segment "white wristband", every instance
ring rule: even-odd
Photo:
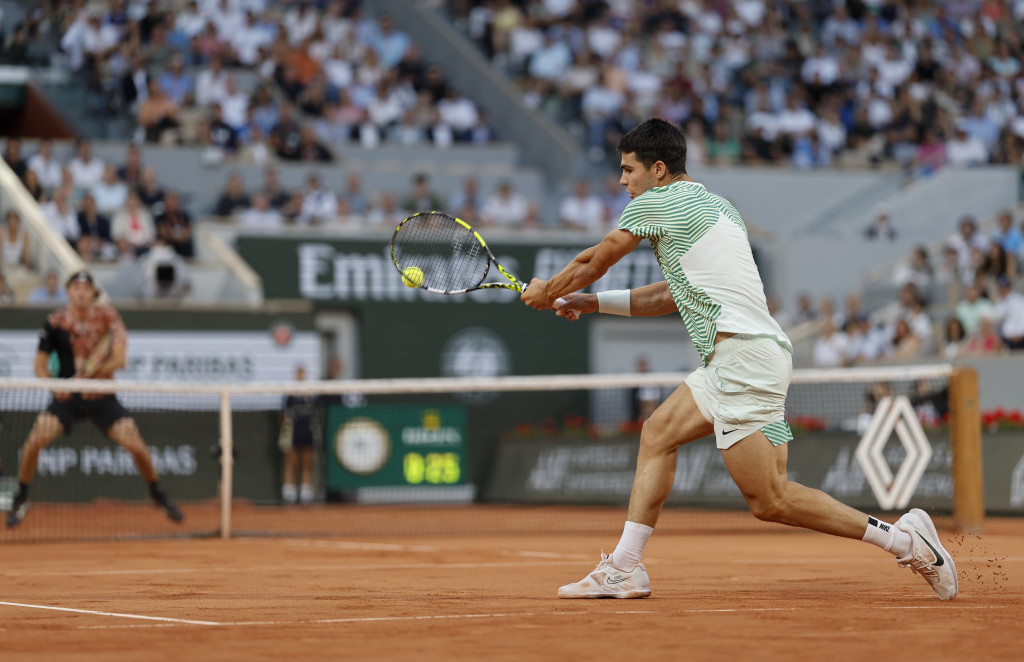
[[[631,316],[630,309],[631,301],[630,290],[612,290],[597,293],[598,301],[598,312],[608,314],[624,316]]]

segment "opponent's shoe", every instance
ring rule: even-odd
[[[958,594],[958,582],[955,565],[952,557],[942,545],[930,516],[921,509],[914,508],[897,520],[895,526],[910,535],[912,540],[911,550],[908,556],[896,560],[900,567],[909,567],[927,581],[941,600],[952,600]]]
[[[161,491],[153,495],[154,502],[164,511],[168,518],[175,522],[179,522],[183,521],[184,517],[183,513],[174,501],[168,496]]]
[[[6,517],[6,527],[11,528],[17,526],[24,518],[29,508],[28,498],[15,496]]]
[[[649,578],[644,565],[639,564],[629,572],[622,571],[611,565],[611,558],[602,552],[600,561],[592,572],[578,582],[562,586],[558,590],[558,597],[566,599],[621,598],[645,598],[651,594]]]

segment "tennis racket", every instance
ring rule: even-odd
[[[81,368],[76,376],[84,378],[92,378],[110,356],[112,345],[112,334],[109,332],[103,336],[83,363]]]
[[[433,211],[417,213],[405,219],[394,231],[390,245],[393,262],[407,284],[441,294],[459,294],[478,290],[499,288],[522,292],[526,285],[500,265],[480,234],[464,221],[440,212]],[[505,280],[486,282],[492,264]]]

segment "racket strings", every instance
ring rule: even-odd
[[[446,292],[456,292],[474,287],[482,282],[487,272],[489,259],[482,245],[470,230],[446,216],[438,214],[421,214],[406,221],[396,234],[393,243],[396,262],[401,270],[416,266],[423,272],[423,287]]]

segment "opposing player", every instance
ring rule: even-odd
[[[521,298],[527,305],[543,311],[558,306],[557,315],[571,319],[593,311],[628,316],[655,316],[677,311],[704,361],[644,424],[624,533],[610,557],[603,554],[595,570],[580,581],[560,587],[559,598],[643,598],[652,592],[642,555],[673,483],[678,447],[713,433],[728,469],[753,514],[760,519],[870,542],[895,555],[899,564],[923,575],[942,601],[955,598],[958,588],[954,561],[942,545],[929,515],[915,508],[890,525],[845,505],[823,493],[787,479],[787,442],[793,438],[783,415],[792,369],[792,344],[768,311],[763,288],[740,215],[730,203],[692,180],[685,171],[686,141],[680,130],[663,120],[651,118],[624,135],[618,145],[622,172],[620,180],[631,198],[616,227],[600,243],[583,251],[551,280],[533,279]],[[589,294],[578,292],[594,282],[645,238],[650,241],[666,280],[639,288]]]
[[[108,379],[125,364],[126,330],[119,313],[113,308],[95,303],[98,292],[89,273],[81,271],[70,276],[66,283],[69,305],[59,309],[48,316],[41,332],[34,366],[35,374],[42,379],[50,377],[49,365],[51,352],[57,352],[60,379],[74,377]],[[39,453],[59,435],[70,431],[78,419],[89,418],[111,439],[130,452],[140,473],[149,485],[151,498],[175,522],[183,521],[183,514],[173,500],[164,493],[159,484],[159,477],[134,420],[113,394],[84,394],[55,391],[47,410],[39,414],[23,446],[18,477],[19,487],[7,516],[6,525],[13,528],[23,520],[29,508],[28,491],[36,470]],[[98,353],[93,351],[100,345],[104,346]],[[108,342],[109,352],[103,352]]]

